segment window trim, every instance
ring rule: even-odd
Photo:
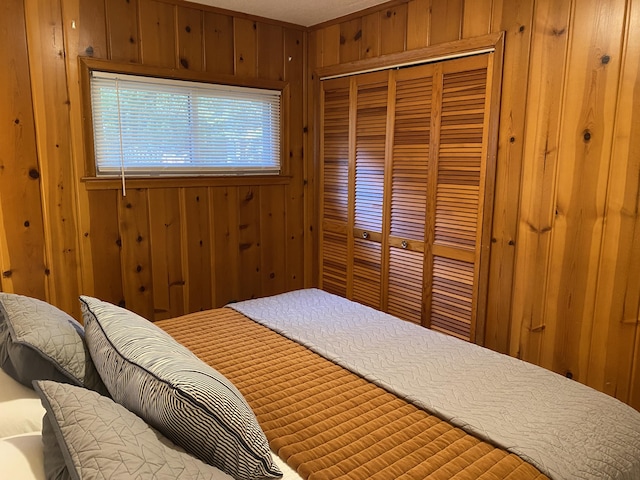
[[[184,69],[164,68],[122,63],[88,57],[78,57],[81,87],[85,160],[83,181],[92,183],[94,188],[112,188],[113,184],[119,183],[120,176],[97,175],[96,168],[90,79],[92,70],[108,72],[225,85],[274,90],[280,90],[281,97],[280,173],[268,175],[253,174],[233,175],[200,174],[127,177],[127,183],[135,179],[137,184],[146,185],[162,180],[164,184],[168,183],[183,184],[190,179],[205,179],[203,183],[214,184],[218,183],[225,184],[270,183],[268,179],[272,178],[272,183],[281,183],[283,178],[290,178],[290,169],[288,160],[289,142],[290,95],[288,82],[191,71]]]

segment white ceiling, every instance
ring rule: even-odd
[[[191,0],[193,2],[245,13],[304,26],[311,26],[374,6],[379,4],[386,3],[387,0]]]

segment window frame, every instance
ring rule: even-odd
[[[186,180],[199,185],[232,184],[272,184],[285,183],[290,178],[288,161],[289,141],[290,96],[288,82],[191,71],[184,69],[165,68],[115,62],[87,57],[79,57],[79,63],[82,103],[85,160],[83,181],[87,182],[91,189],[116,188],[121,184],[121,175],[97,175],[95,152],[91,95],[91,71],[97,71],[215,84],[280,91],[281,99],[280,134],[280,174],[263,174],[255,173],[233,174],[200,173],[186,174],[138,175],[124,176],[131,187],[146,186],[163,186],[184,184]]]

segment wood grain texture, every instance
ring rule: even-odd
[[[204,62],[204,50],[203,11],[192,8],[186,8],[181,6],[177,8],[177,34],[178,56],[178,68],[185,68],[199,71],[203,70]]]
[[[138,23],[138,0],[105,0],[107,33],[108,39],[109,58],[115,60],[131,62],[138,62],[140,59],[140,43]]]
[[[153,288],[153,278],[151,268],[150,237],[148,206],[148,191],[138,189],[128,189],[126,197],[118,195],[118,224],[122,249],[120,259],[122,274],[123,289],[125,293],[125,304],[126,308],[135,312],[149,320],[153,320],[155,315]],[[168,284],[158,285],[158,288],[168,288]]]
[[[381,54],[388,54],[405,51],[406,42],[407,20],[407,4],[401,4],[392,8],[386,9],[380,13],[380,50]]]
[[[212,263],[213,253],[210,190],[204,187],[197,188],[182,188],[180,201],[181,209],[180,215],[183,220],[181,224],[182,230],[182,243],[183,269],[185,281],[185,311],[194,312],[213,308],[213,284],[214,280]]]
[[[430,44],[437,44],[460,39],[462,31],[463,11],[464,4],[462,0],[431,0],[431,17]]]
[[[148,193],[148,201],[150,250],[153,290],[154,320],[175,317],[186,310],[184,305],[186,277],[183,270],[182,224],[181,205],[180,193],[178,189],[150,189]]]
[[[172,68],[177,66],[177,60],[175,23],[175,5],[154,0],[139,0],[139,25],[141,52],[141,59],[144,64]]]
[[[493,3],[500,0],[463,0],[462,13],[463,11],[461,38],[467,38],[489,34],[492,30],[492,25]]]
[[[234,40],[235,52],[234,56],[235,68],[235,74],[248,77],[255,77],[257,72],[257,22],[249,19],[234,17]]]
[[[285,61],[284,54],[284,32],[281,26],[263,23],[257,23],[257,30],[258,53],[257,55],[258,63],[257,67],[258,77],[276,80],[283,80],[284,76],[284,65]]]
[[[556,202],[556,216],[552,235],[549,269],[556,274],[550,275],[546,297],[547,318],[556,320],[548,322],[543,334],[540,356],[540,364],[556,371],[565,373],[584,382],[587,376],[589,348],[592,338],[594,306],[606,194],[611,157],[612,134],[618,88],[622,38],[625,10],[625,1],[601,2],[582,2],[575,14],[573,32],[567,61],[566,90],[563,106],[563,116],[560,128],[560,139]],[[601,61],[606,54],[611,60]]]
[[[407,38],[406,43],[409,50],[428,46],[430,43],[431,19],[431,0],[410,0],[407,5]]]
[[[117,305],[125,305],[125,297],[123,288],[121,263],[122,243],[119,227],[118,206],[119,191],[92,191],[88,196],[88,207],[90,218],[94,220],[90,224],[87,238],[94,253],[91,257],[92,265],[89,271],[93,273],[93,290],[85,293]]]
[[[4,126],[0,131],[0,283],[2,291],[21,293],[41,299],[46,299],[45,252],[45,234],[41,207],[40,172],[36,148],[36,136],[31,95],[24,8],[22,0],[10,0],[0,5],[0,44],[13,47],[0,49],[0,62],[5,66],[0,72],[0,120]]]
[[[503,71],[503,78],[496,172],[496,183],[494,193],[494,209],[490,260],[486,323],[484,346],[505,353],[509,350],[512,318],[511,313],[511,299],[513,284],[515,253],[518,237],[519,201],[524,147],[525,117],[529,103],[523,101],[530,75],[529,71],[531,35],[534,23],[533,12],[534,2],[530,0],[494,2],[493,31],[506,31]],[[562,74],[546,69],[545,73]]]
[[[614,64],[613,68],[620,68],[620,89],[616,107],[611,158],[616,160],[611,162],[609,173],[609,187],[607,193],[604,226],[595,299],[594,323],[589,355],[588,384],[628,402],[640,410],[640,399],[633,390],[633,362],[627,361],[638,356],[634,340],[638,336],[640,320],[638,314],[640,306],[640,202],[640,148],[632,142],[640,133],[640,38],[633,33],[640,27],[640,2],[633,2],[625,30],[620,66]]]
[[[204,15],[205,65],[206,63],[206,71],[214,73],[230,74],[234,74],[234,36],[233,17],[212,12],[206,11]]]
[[[305,255],[305,243],[306,239],[305,230],[305,204],[313,195],[305,196],[305,181],[308,185],[308,176],[306,168],[305,142],[309,134],[305,121],[306,113],[305,108],[293,108],[290,112],[289,149],[288,170],[294,180],[285,188],[286,228],[286,279],[285,284],[296,288],[304,287]],[[285,60],[284,80],[289,82],[289,91],[292,105],[306,105],[306,78],[304,74],[304,66],[306,58],[305,51],[305,33],[288,30],[284,34],[284,56]]]
[[[42,192],[42,211],[45,228],[45,250],[47,258],[48,278],[48,301],[71,314],[76,318],[81,318],[78,298],[80,287],[78,252],[78,238],[76,200],[75,191],[77,187],[73,169],[71,139],[69,101],[67,85],[61,2],[38,1],[27,3],[25,13],[29,51],[34,117],[36,129],[36,142],[40,165],[40,177]]]
[[[566,71],[566,59],[571,1],[561,2],[541,2],[536,6],[531,57],[531,69],[533,73],[529,77],[529,87],[528,100],[536,102],[537,108],[531,110],[527,118],[523,157],[521,204],[519,217],[518,240],[516,259],[517,268],[514,280],[511,325],[510,354],[535,363],[539,361],[540,343],[545,326],[545,295],[549,273],[548,258],[555,215],[555,189],[559,156],[559,133],[564,92],[563,81]],[[494,312],[498,313],[500,293],[505,291],[497,277],[492,287]],[[503,325],[493,324],[493,332],[504,331],[509,317],[501,315]],[[493,253],[509,250],[496,243]],[[494,226],[494,238],[500,238],[495,232],[501,232]],[[548,51],[556,51],[557,55],[549,55]],[[498,217],[506,217],[507,210]],[[500,342],[500,347],[504,348],[505,343]]]

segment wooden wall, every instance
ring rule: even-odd
[[[0,46],[0,79],[0,284],[3,290],[44,298],[79,317],[77,297],[81,292],[125,305],[152,319],[220,305],[228,301],[293,289],[316,282],[318,265],[312,235],[315,217],[315,185],[313,156],[302,153],[313,149],[313,111],[313,69],[505,30],[506,41],[485,345],[568,375],[640,408],[640,221],[640,35],[640,0],[399,0],[306,30],[300,28],[172,0],[5,0],[0,3]],[[77,55],[291,82],[290,180],[279,182],[202,182],[133,184],[124,198],[116,187],[90,190],[82,180],[84,160]]]
[[[79,317],[78,294],[93,295],[128,307],[152,320],[222,305],[228,302],[300,288],[304,283],[304,80],[306,32],[303,28],[172,0],[5,0],[0,7],[0,100],[0,251],[2,290],[43,298]],[[117,184],[99,184],[83,182],[85,160],[77,60],[79,55],[141,64],[290,82],[291,102],[287,155],[290,178],[160,181],[131,181],[124,197]]]
[[[504,69],[485,345],[559,372],[615,396],[640,410],[640,216],[640,35],[640,0],[414,0],[394,2],[312,28],[309,34],[309,96],[313,100],[313,69],[501,31],[506,32]]]

